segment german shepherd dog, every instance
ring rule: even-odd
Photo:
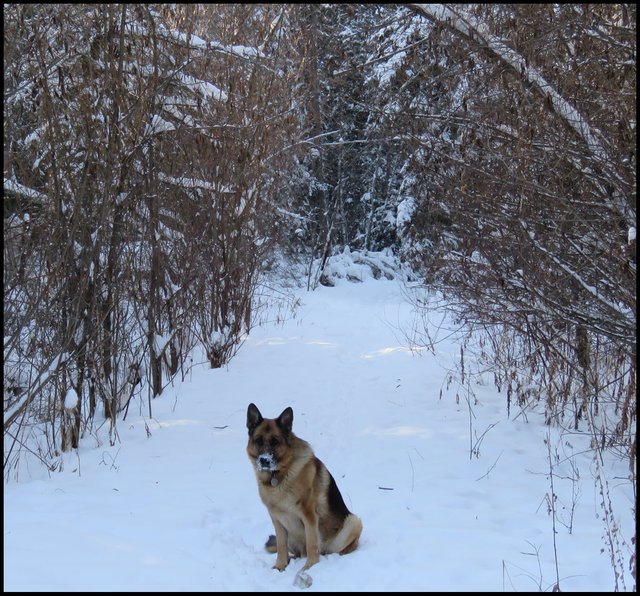
[[[356,549],[362,529],[362,521],[348,510],[334,479],[324,464],[315,456],[309,443],[299,438],[292,432],[293,410],[289,406],[276,419],[264,419],[255,404],[250,403],[247,412],[247,426],[249,435],[247,454],[254,467],[260,496],[268,511],[275,529],[275,550],[272,535],[265,545],[269,552],[277,552],[275,569],[283,571],[289,562],[289,554],[308,557],[302,570],[308,569],[319,561],[319,555],[334,553],[346,554]]]

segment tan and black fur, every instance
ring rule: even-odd
[[[307,557],[304,570],[317,563],[320,555],[334,553],[347,554],[357,547],[362,528],[362,521],[348,510],[334,479],[326,467],[314,454],[310,445],[292,432],[293,410],[289,406],[276,419],[265,419],[252,402],[247,409],[247,426],[249,433],[247,453],[254,467],[261,499],[267,508],[275,529],[275,539],[277,556],[274,568],[282,571],[289,563],[289,555]],[[265,546],[274,553],[272,536]]]

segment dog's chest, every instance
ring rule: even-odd
[[[289,482],[285,481],[274,486],[270,483],[261,483],[259,489],[260,496],[264,504],[268,507],[270,511],[277,511],[281,513],[289,514],[297,510],[299,505],[299,497],[294,492]]]

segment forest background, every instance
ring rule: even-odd
[[[154,400],[172,379],[187,375],[194,349],[203,349],[212,368],[227,364],[255,323],[263,275],[289,263],[303,264],[308,290],[331,282],[324,270],[330,256],[349,250],[365,262],[370,251],[392,251],[413,280],[438,291],[452,316],[468,331],[460,353],[473,342],[506,397],[506,406],[541,403],[549,424],[564,424],[591,434],[593,451],[612,450],[627,460],[635,488],[636,408],[636,8],[634,4],[560,5],[294,5],[4,4],[4,477],[9,482],[27,452],[55,470],[60,454],[72,450],[97,418],[107,421],[113,437],[132,400],[143,400],[151,416]]]

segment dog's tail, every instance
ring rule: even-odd
[[[271,553],[275,553],[277,552],[277,548],[276,539],[275,535],[269,535],[268,539],[265,544],[265,548],[267,552]]]
[[[337,552],[342,555],[350,553],[357,548],[363,526],[360,518],[351,512],[346,518],[340,530],[330,543],[328,552]]]

